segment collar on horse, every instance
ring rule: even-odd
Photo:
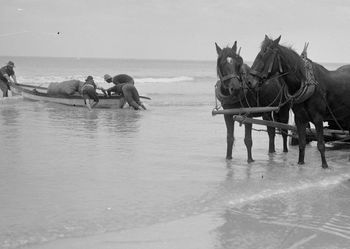
[[[285,84],[284,91],[284,93],[286,98],[291,100],[292,103],[296,103],[297,104],[302,103],[308,99],[314,94],[316,87],[318,83],[315,78],[313,68],[312,61],[308,58],[307,57],[306,50],[304,47],[304,50],[302,54],[301,53],[301,57],[304,63],[304,66],[306,79],[301,82],[301,85],[298,91],[291,95],[288,91],[288,89]]]

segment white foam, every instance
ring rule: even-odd
[[[250,195],[252,196],[238,198],[234,200],[229,201],[229,205],[233,206],[250,202],[258,201],[280,195],[283,195],[293,193],[298,191],[302,191],[307,190],[313,188],[319,188],[328,187],[334,185],[336,185],[349,179],[350,178],[350,174],[344,174],[346,175],[328,177],[319,181],[315,182],[311,182],[299,183],[298,185],[294,186],[290,186],[285,188],[279,189],[270,189],[264,190],[256,194]]]
[[[194,79],[193,77],[185,76],[180,76],[178,77],[160,78],[151,78],[153,77],[145,78],[137,78],[136,77],[135,82],[140,83],[169,83],[180,82],[193,81]]]
[[[36,76],[28,78],[26,77],[18,77],[18,82],[24,84],[36,85],[47,86],[51,83],[56,82],[60,82],[74,79],[84,81],[86,77],[86,75],[82,75],[60,76],[56,76],[50,75],[52,76]],[[180,76],[178,77],[159,77],[135,78],[135,82],[138,83],[166,83],[187,82],[192,81],[195,79],[193,77],[185,76]],[[94,77],[95,81],[100,84],[104,84],[105,83],[103,78],[98,76]]]

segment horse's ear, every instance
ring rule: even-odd
[[[278,45],[281,38],[281,34],[277,39],[273,41],[273,45],[276,46]]]
[[[237,41],[235,41],[233,47],[232,45],[232,49],[236,54],[237,50]]]
[[[269,40],[269,38],[265,33],[265,40]]]
[[[218,55],[221,54],[222,50],[217,44],[215,41],[216,50]]]

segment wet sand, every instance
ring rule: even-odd
[[[218,226],[222,224],[222,220],[213,214],[201,214],[201,215],[185,218],[178,220],[135,229],[126,230],[119,232],[113,232],[89,237],[73,238],[59,240],[45,244],[25,247],[29,249],[83,249],[137,249],[153,249],[157,248],[176,249],[180,248],[195,249],[210,249],[215,248],[215,235],[214,231]]]
[[[222,217],[212,212],[189,217],[169,222],[117,232],[112,232],[98,235],[83,237],[62,239],[39,245],[24,247],[28,249],[107,249],[177,249],[181,248],[192,249],[234,248],[247,249],[253,248],[258,249],[274,249],[278,248],[295,249],[306,248],[329,249],[344,249],[349,248],[347,245],[350,238],[350,234],[344,234],[344,231],[332,231],[328,228],[324,227],[315,227],[311,225],[294,224],[286,222],[262,221],[258,222],[253,218],[245,214],[228,211]],[[237,233],[243,233],[246,235],[237,237]]]

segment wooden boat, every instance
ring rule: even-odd
[[[85,106],[83,98],[77,93],[73,95],[69,96],[61,96],[51,95],[47,94],[47,88],[45,87],[29,85],[21,84],[11,84],[10,87],[12,92],[22,95],[24,99],[27,99],[35,101],[42,101],[56,103],[73,106]],[[99,94],[99,102],[95,108],[123,108],[126,102],[123,96],[118,95],[106,96]]]

